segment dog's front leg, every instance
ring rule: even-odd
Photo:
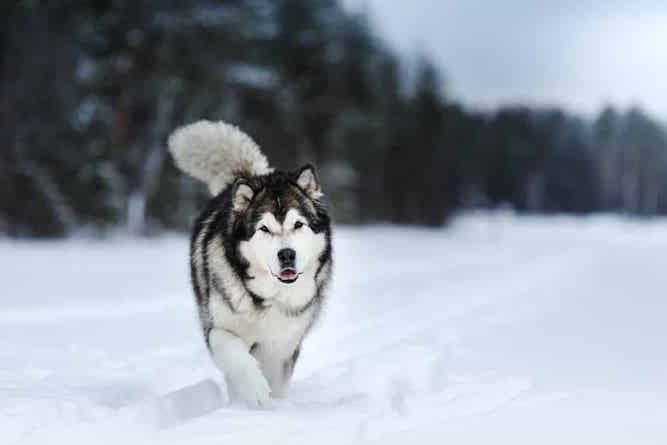
[[[209,336],[209,344],[214,362],[224,375],[230,398],[243,401],[250,406],[259,407],[268,405],[270,393],[270,387],[255,358],[250,354],[247,346],[239,337],[223,329],[211,329]]]
[[[266,377],[271,389],[271,396],[274,398],[281,398],[285,397],[294,369],[299,353],[299,348],[286,358],[284,354],[276,353],[275,351],[267,350],[260,345],[253,353],[258,359],[263,373]]]

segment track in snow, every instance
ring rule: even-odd
[[[3,272],[0,324],[0,431],[2,443],[55,444],[123,443],[127,445],[149,443],[217,444],[237,440],[247,443],[354,443],[358,442],[489,443],[661,443],[667,441],[667,323],[667,222],[641,223],[612,218],[526,218],[489,214],[464,216],[448,230],[423,230],[386,227],[340,228],[335,232],[336,264],[335,279],[324,316],[305,344],[288,398],[261,412],[230,405],[214,388],[222,380],[210,362],[200,336],[187,277],[187,243],[184,237],[136,240],[45,242],[0,241],[0,261]]]

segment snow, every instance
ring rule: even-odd
[[[288,443],[427,443],[654,444],[667,442],[667,298],[667,220],[637,221],[608,216],[585,218],[555,217],[519,217],[508,214],[467,214],[447,229],[412,229],[383,226],[356,228],[338,227],[335,233],[336,273],[326,312],[305,344],[288,397],[261,411],[228,404],[220,376],[211,363],[201,338],[188,281],[186,236],[172,235],[151,240],[114,238],[105,241],[27,242],[0,240],[2,283],[0,327],[0,435],[2,444],[153,444]]]

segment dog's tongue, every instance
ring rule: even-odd
[[[284,280],[291,280],[297,277],[297,273],[295,269],[285,269],[280,272],[279,277]]]

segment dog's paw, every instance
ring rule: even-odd
[[[268,406],[270,399],[271,390],[269,384],[258,366],[248,366],[242,370],[227,377],[228,390],[232,399],[244,402],[248,406],[252,408],[260,408]]]

